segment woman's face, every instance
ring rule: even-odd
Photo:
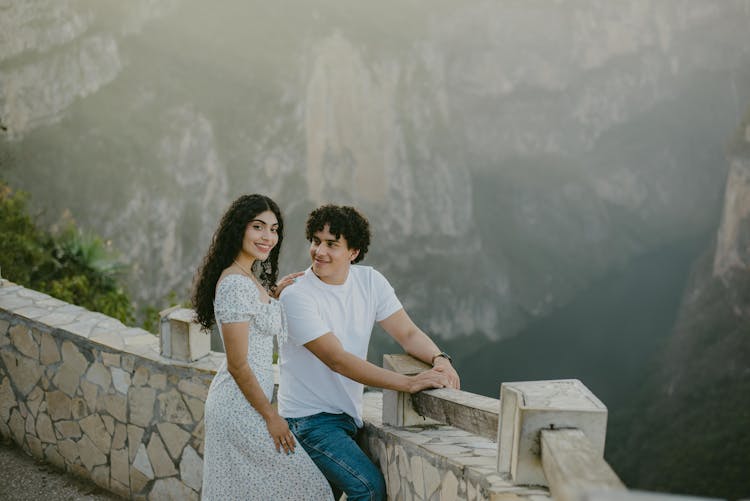
[[[263,261],[267,259],[271,251],[278,242],[278,221],[274,213],[270,210],[266,210],[258,215],[248,223],[244,235],[241,253],[254,260],[258,260]]]

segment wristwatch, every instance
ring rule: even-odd
[[[436,358],[441,357],[447,359],[452,365],[452,358],[446,353],[442,351],[433,356],[432,359],[432,365],[434,366]]]

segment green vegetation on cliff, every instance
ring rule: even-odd
[[[109,244],[96,235],[83,232],[70,220],[61,231],[53,232],[40,228],[27,210],[28,194],[16,191],[0,180],[0,271],[3,277],[24,286],[50,295],[67,302],[100,312],[125,322],[132,322],[134,318],[133,305],[118,280],[124,270],[123,265],[117,261]]]

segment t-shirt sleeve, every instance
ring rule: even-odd
[[[376,301],[376,316],[375,320],[379,322],[387,318],[398,311],[403,307],[396,295],[393,288],[385,277],[379,272],[373,269],[373,290]]]
[[[315,301],[307,294],[295,288],[290,288],[283,292],[280,299],[284,307],[287,319],[288,335],[288,342],[300,346],[313,340],[329,332],[333,331],[321,317]]]
[[[214,304],[215,315],[217,320],[221,323],[245,322],[250,320],[253,316],[257,314],[260,306],[260,300],[257,288],[252,282],[239,275],[228,275],[219,282],[216,293]]]

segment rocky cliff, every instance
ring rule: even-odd
[[[66,208],[83,224],[112,239],[132,267],[131,288],[141,303],[158,303],[172,290],[183,297],[220,214],[237,193],[259,191],[276,197],[288,215],[290,231],[284,261],[286,270],[306,265],[301,225],[307,210],[324,201],[359,204],[370,217],[377,235],[368,262],[384,269],[417,321],[445,339],[474,332],[495,339],[507,337],[566,303],[596,279],[659,247],[711,231],[720,215],[726,170],[722,144],[738,123],[737,104],[750,101],[749,1],[706,2],[699,0],[600,2],[419,2],[345,6],[330,2],[294,2],[281,5],[233,1],[217,9],[192,0],[130,2],[9,2],[3,11],[0,47],[0,121],[3,126],[4,178],[29,192],[50,222]]]
[[[642,488],[688,492],[694,494],[735,499],[746,497],[750,491],[750,455],[750,362],[750,200],[750,109],[747,117],[730,143],[727,156],[730,168],[726,184],[722,220],[713,244],[694,265],[685,291],[675,327],[664,352],[658,356],[657,367],[630,411],[630,419],[615,414],[615,422],[628,421],[624,440],[611,453],[613,462],[626,480],[637,481]]]

